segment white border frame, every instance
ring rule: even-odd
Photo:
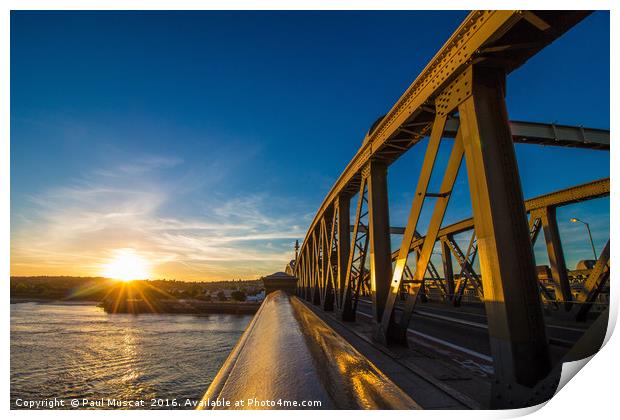
[[[0,271],[5,282],[2,335],[3,339],[2,358],[5,375],[2,383],[0,404],[3,409],[9,411],[10,383],[9,379],[10,347],[10,297],[8,291],[10,272],[10,98],[10,10],[230,10],[234,9],[273,10],[343,10],[347,9],[384,10],[446,10],[479,9],[583,9],[611,10],[611,71],[610,116],[618,115],[618,89],[617,76],[620,72],[618,65],[618,1],[560,1],[556,0],[520,1],[495,1],[481,0],[461,2],[454,0],[419,1],[387,0],[376,2],[365,0],[350,1],[334,0],[298,0],[294,1],[272,0],[256,1],[232,0],[224,2],[189,0],[92,0],[86,1],[64,0],[9,0],[1,2],[0,25],[0,130]],[[610,324],[604,348],[549,402],[535,408],[504,411],[478,411],[453,413],[448,411],[398,412],[383,413],[379,411],[347,413],[321,412],[321,416],[334,416],[353,415],[362,417],[393,416],[404,419],[416,416],[449,419],[456,415],[463,419],[516,417],[531,413],[533,418],[542,419],[548,416],[567,418],[607,418],[609,413],[616,412],[617,386],[616,381],[620,380],[620,372],[616,356],[620,348],[617,337],[609,340],[618,315],[619,288],[611,287]],[[8,415],[17,418],[52,418],[75,417],[127,416],[131,418],[166,418],[171,415],[164,411],[86,411],[82,410],[64,411],[14,411]],[[258,419],[284,418],[293,415],[285,411],[241,412],[196,412],[175,411],[174,416],[208,415],[217,418],[237,418],[250,415]],[[611,162],[618,161],[614,138],[618,124],[612,117],[609,125],[612,135]],[[620,214],[617,195],[612,193],[610,214]],[[618,231],[618,219],[610,217],[610,236],[615,236]],[[312,411],[297,411],[295,417],[310,418],[319,414]],[[611,177],[617,179],[620,165],[611,165]],[[619,257],[615,247],[611,249],[612,259],[618,261]]]

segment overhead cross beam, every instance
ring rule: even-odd
[[[549,123],[526,122],[520,121],[510,121],[509,125],[513,143],[538,144],[536,145],[571,147],[580,148],[602,150],[609,150],[610,146],[610,135],[609,130],[587,128],[580,126],[572,126]],[[453,117],[447,120],[444,133],[444,137],[455,137],[459,126],[459,117]]]

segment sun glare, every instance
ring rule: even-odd
[[[122,249],[116,251],[115,257],[103,266],[103,270],[102,275],[105,277],[125,281],[148,279],[150,276],[150,264],[144,259],[136,254],[134,250],[130,249]]]

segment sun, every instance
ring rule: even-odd
[[[150,278],[150,265],[148,261],[136,254],[134,250],[129,248],[116,250],[114,258],[102,267],[102,275],[105,277],[124,281],[139,280]]]

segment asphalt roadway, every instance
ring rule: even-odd
[[[473,364],[473,370],[480,369],[482,374],[492,372],[492,362],[488,332],[487,320],[482,308],[453,308],[445,304],[417,304],[409,326],[408,336],[411,341],[445,354],[451,359]],[[589,325],[577,325],[546,317],[547,335],[550,343],[552,358],[561,357],[582,335]],[[360,321],[372,319],[372,306],[370,300],[359,300],[357,310]],[[397,306],[396,312],[403,310]]]

